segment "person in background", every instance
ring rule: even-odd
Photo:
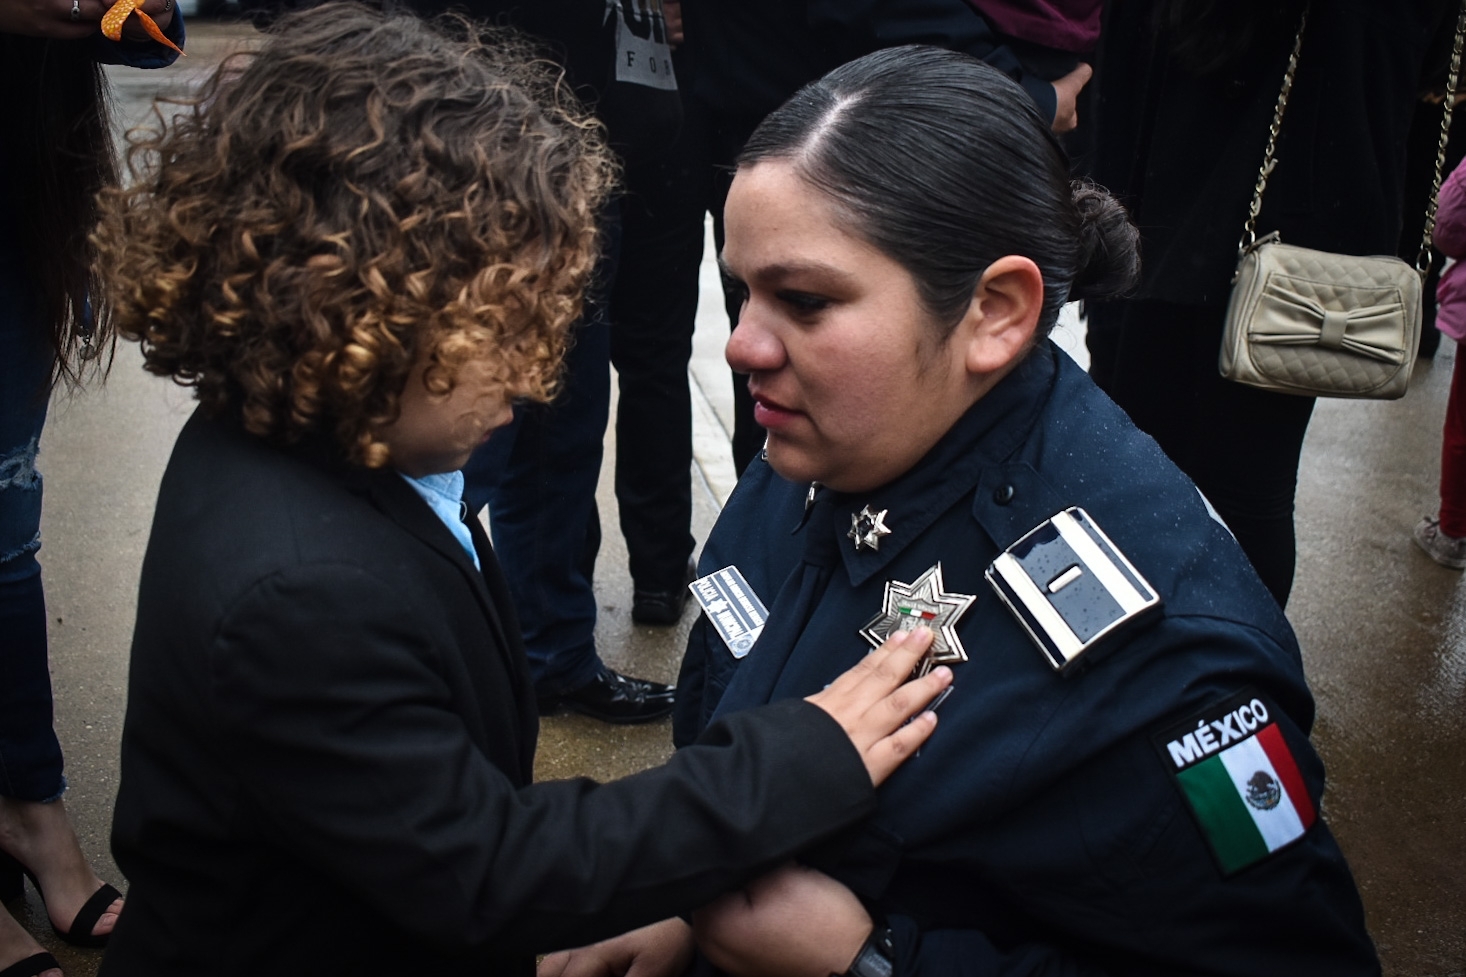
[[[1439,148],[1446,72],[1443,64],[1416,102],[1408,138],[1402,213],[1404,214],[1397,255],[1414,266],[1418,259],[1422,240],[1427,204],[1434,190],[1435,162]],[[1422,326],[1418,358],[1433,359],[1439,347],[1441,333],[1436,325],[1436,288],[1445,258],[1438,248],[1432,248],[1430,269],[1422,284],[1421,304]],[[1442,174],[1447,176],[1466,156],[1466,113],[1453,113]],[[1443,32],[1436,42],[1453,43],[1453,37]],[[1456,109],[1466,98],[1466,94],[1457,94]],[[1446,50],[1443,58],[1448,62],[1450,52]]]
[[[597,220],[615,168],[595,126],[548,65],[514,41],[480,37],[480,26],[333,3],[279,19],[261,48],[228,59],[161,131],[134,132],[135,183],[104,195],[97,240],[119,333],[141,342],[148,370],[193,385],[201,403],[180,434],[162,482],[140,580],[112,844],[130,895],[101,967],[102,977],[351,977],[530,973],[536,953],[618,932],[701,904],[866,816],[879,783],[932,733],[934,717],[911,718],[945,686],[949,673],[907,681],[930,635],[891,642],[817,695],[723,723],[666,765],[615,783],[531,782],[538,720],[514,602],[481,525],[461,512],[461,465],[510,420],[513,401],[548,401],[600,247]]]
[[[699,158],[704,123],[692,99],[697,67],[681,29],[681,2],[665,2],[673,68],[682,110],[680,127],[658,143],[657,151],[628,162],[625,169],[620,260],[610,298],[610,353],[617,377],[616,443],[614,485],[633,587],[631,617],[638,624],[664,626],[678,625],[687,606],[695,540],[692,533],[693,493],[692,397],[688,372],[700,286],[708,174]]]
[[[150,40],[132,16],[124,25],[121,43],[102,37],[99,24],[110,4],[97,0],[0,0],[0,85],[7,94],[6,131],[0,142],[0,900],[19,898],[28,874],[42,893],[54,932],[68,943],[97,947],[105,942],[123,905],[117,891],[96,877],[79,846],[61,798],[66,786],[61,748],[54,731],[45,600],[39,561],[42,485],[37,460],[50,395],[57,386],[73,388],[110,348],[110,314],[100,296],[88,234],[96,217],[95,193],[116,180],[102,62],[149,68],[170,64],[177,54]],[[8,977],[59,976],[58,964],[0,907],[0,974]],[[143,6],[175,44],[183,44],[185,29],[170,0],[150,0]]]
[[[1142,232],[1143,270],[1138,290],[1121,300],[1086,304],[1092,377],[1198,486],[1222,517],[1278,603],[1286,607],[1296,564],[1294,509],[1299,459],[1315,398],[1261,390],[1221,378],[1218,359],[1238,247],[1283,77],[1306,5],[1309,14],[1295,81],[1277,144],[1277,161],[1257,225],[1258,236],[1277,230],[1287,244],[1346,254],[1395,254],[1402,228],[1408,134],[1433,38],[1454,24],[1448,0],[1354,0],[1221,3],[1210,0],[1166,0],[1156,3],[1118,2],[1108,5],[1098,67],[1094,179],[1124,201]]]
[[[1458,344],[1447,403],[1441,454],[1440,505],[1437,514],[1424,516],[1414,529],[1413,539],[1437,563],[1453,569],[1466,569],[1466,357],[1461,356]],[[1456,166],[1441,187],[1433,239],[1436,247],[1452,261],[1441,274],[1436,289],[1436,327],[1459,344],[1466,339],[1466,264],[1461,263],[1466,259],[1466,164]]]
[[[603,250],[568,359],[563,386],[552,403],[519,405],[513,425],[473,456],[465,470],[465,501],[475,514],[487,504],[495,546],[507,569],[508,585],[524,626],[524,637],[541,714],[567,710],[618,725],[663,719],[672,710],[673,694],[670,685],[612,670],[600,656],[594,636],[599,607],[592,582],[601,540],[601,519],[595,496],[609,414],[611,361],[614,349],[611,295],[619,280],[623,251],[622,200],[610,199],[602,210]],[[608,139],[627,173],[656,166],[678,128],[682,108],[669,60],[669,31],[659,0],[473,0],[454,6],[477,18],[514,27],[531,36],[567,72],[570,83],[608,130]],[[631,528],[626,537],[637,586],[644,590],[657,575],[646,572],[645,535]],[[683,585],[687,553],[681,555],[670,578],[674,588]],[[419,12],[440,6],[430,0],[416,0]],[[640,240],[632,240],[633,262],[642,257]],[[634,454],[640,443],[628,439],[622,448]]]

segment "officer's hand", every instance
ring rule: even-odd
[[[925,712],[908,721],[952,681],[951,671],[943,665],[919,680],[907,681],[934,638],[930,630],[923,627],[910,632],[899,632],[820,692],[806,699],[826,711],[842,726],[860,753],[874,784],[878,786],[929,737],[936,725],[935,712]]]
[[[537,977],[672,977],[685,971],[691,962],[693,947],[692,930],[681,918],[672,918],[595,944],[546,956],[538,966]]]
[[[825,977],[846,972],[874,927],[872,920],[855,895],[841,883],[813,869],[792,864],[755,880],[746,889],[726,895],[693,914],[693,931],[699,948],[715,967],[737,977]]]

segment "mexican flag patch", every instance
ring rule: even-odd
[[[1302,837],[1316,819],[1316,812],[1292,754],[1277,724],[1271,721],[1269,707],[1255,694],[1247,692],[1227,700],[1154,738],[1155,745],[1172,771],[1224,874],[1238,872]]]

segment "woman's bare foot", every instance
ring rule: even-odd
[[[61,800],[49,803],[29,802],[0,797],[0,849],[12,856],[35,874],[43,893],[48,914],[54,926],[67,931],[79,911],[103,883],[92,870],[81,850]],[[95,936],[110,935],[124,902],[118,898],[100,917],[90,933]]]
[[[0,972],[5,969],[44,950],[4,908],[0,906]],[[63,977],[61,970],[53,968],[42,972],[38,977]]]

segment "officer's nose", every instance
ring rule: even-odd
[[[763,325],[753,302],[745,301],[736,324],[725,349],[725,357],[732,370],[738,373],[749,374],[775,370],[783,365],[785,353],[782,344],[774,333]]]

